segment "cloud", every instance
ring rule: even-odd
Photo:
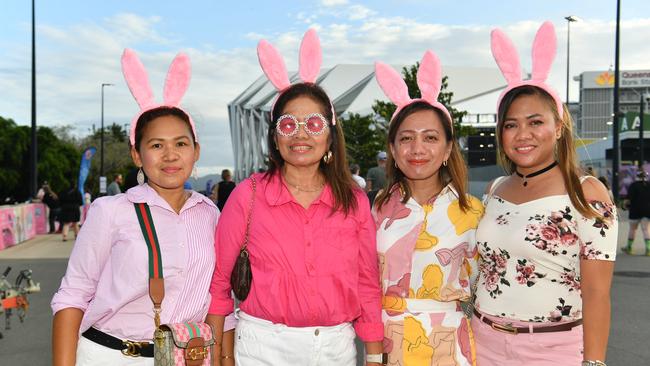
[[[348,3],[348,0],[321,0],[321,5],[325,6],[326,7],[332,7],[336,6],[345,5]]]
[[[202,170],[234,166],[228,119],[227,105],[262,74],[258,64],[254,46],[225,49],[210,45],[189,49],[183,46],[182,35],[163,33],[165,19],[155,16],[143,17],[132,14],[117,14],[96,22],[81,23],[63,27],[44,24],[38,27],[38,120],[40,125],[75,124],[78,134],[85,134],[94,124],[98,128],[100,116],[101,83],[114,83],[113,87],[105,88],[105,123],[129,124],[138,109],[123,80],[119,60],[125,46],[136,49],[148,71],[154,94],[160,99],[167,69],[176,52],[183,49],[192,59],[193,77],[183,105],[194,116],[203,150],[198,166]],[[411,64],[419,60],[426,49],[435,50],[444,65],[497,68],[490,53],[489,34],[494,24],[446,25],[402,17],[377,14],[374,10],[344,1],[323,1],[323,5],[332,17],[297,15],[307,24],[277,33],[266,28],[251,28],[249,33],[241,35],[244,41],[256,41],[264,37],[278,47],[290,71],[296,69],[298,49],[304,30],[310,25],[318,30],[324,51],[323,66],[328,67],[344,63],[372,63],[378,59],[391,64]],[[571,76],[587,71],[607,69],[614,61],[614,22],[595,19],[584,19],[571,25]],[[0,59],[0,90],[4,91],[0,103],[2,115],[28,125],[30,118],[30,53],[28,44],[8,44],[4,57]],[[650,31],[650,17],[622,21],[621,66],[622,70],[647,68],[647,35]],[[531,67],[530,55],[532,41],[542,19],[532,19],[500,25],[511,38],[519,51],[522,67],[528,71]],[[566,56],[566,23],[557,21],[558,50],[549,81],[563,97],[565,90]],[[578,84],[571,81],[571,95],[577,100]],[[475,113],[490,113],[494,111],[469,111]]]

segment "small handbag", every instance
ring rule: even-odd
[[[251,176],[252,187],[252,191],[247,218],[247,224],[245,234],[244,242],[241,248],[232,271],[230,281],[231,286],[236,298],[240,301],[244,301],[247,297],[250,291],[252,283],[252,273],[249,256],[247,248],[248,243],[252,212],[254,205],[256,190],[256,179]]]
[[[211,326],[204,322],[196,322],[160,324],[161,305],[164,297],[164,281],[160,247],[149,206],[145,203],[134,203],[136,212],[144,238],[148,248],[149,278],[149,294],[154,306],[154,320],[155,324],[154,339],[154,366],[212,366],[213,346],[215,342],[214,332]]]

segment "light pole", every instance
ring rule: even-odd
[[[100,152],[100,193],[105,193],[105,185],[106,179],[104,176],[104,87],[108,86],[112,86],[115,84],[107,83],[101,83],[101,122],[100,139],[101,143]],[[104,182],[104,192],[102,192],[102,179]]]
[[[32,0],[32,61],[31,66],[32,70],[31,81],[31,135],[30,158],[30,180],[29,185],[31,198],[36,197],[38,188],[37,154],[37,132],[36,109],[36,63],[35,56],[36,58],[35,49],[35,0]]]
[[[619,119],[620,117],[619,92],[620,88],[619,83],[619,79],[620,35],[620,0],[617,0],[616,5],[616,21],[615,44],[615,62],[614,79],[613,112],[613,123],[612,162],[612,189],[615,201],[615,205],[619,198],[619,175],[620,153]]]
[[[644,153],[644,122],[645,104],[646,100],[650,100],[650,94],[642,94],[640,98],[640,112],[639,119],[640,117],[639,134],[639,147],[640,151],[639,160],[639,171],[643,171],[644,164],[645,160]]]
[[[570,70],[570,24],[573,22],[578,22],[578,18],[575,16],[571,15],[564,18],[567,22],[567,55],[566,78],[566,103],[568,108],[569,102],[569,92]]]

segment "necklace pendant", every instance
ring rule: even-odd
[[[525,180],[524,179],[523,185],[525,188],[528,184],[529,183]]]

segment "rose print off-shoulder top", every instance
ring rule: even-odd
[[[615,261],[618,233],[618,224],[615,206],[595,201],[590,204],[605,218],[586,218],[574,208],[568,195],[552,195],[520,204],[512,203],[492,194],[501,181],[502,177],[493,182],[490,194],[485,198],[485,214],[479,225],[476,233],[478,250],[481,257],[475,307],[485,314],[531,322],[552,322],[576,320],[581,318],[580,259]]]

